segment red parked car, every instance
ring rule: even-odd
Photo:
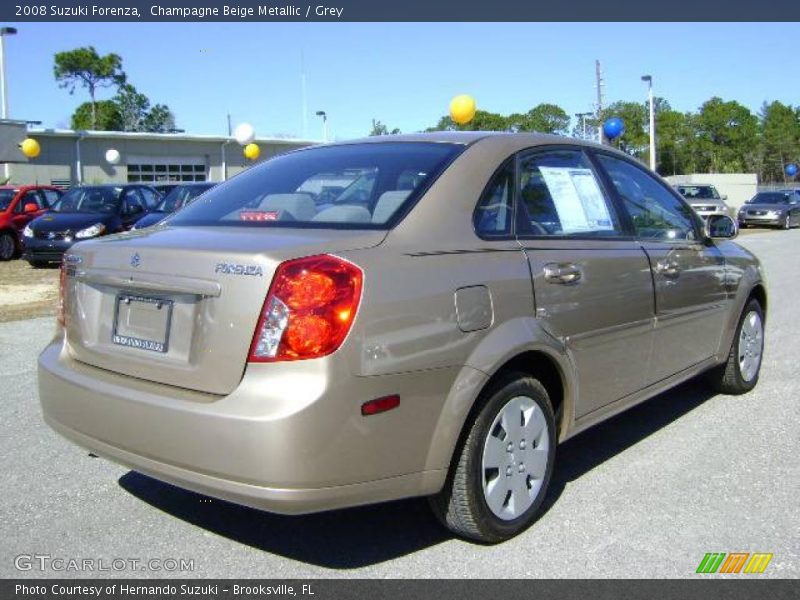
[[[0,261],[6,261],[19,254],[22,248],[21,233],[29,221],[45,213],[54,202],[60,198],[62,191],[56,187],[33,185],[15,186],[0,186]]]

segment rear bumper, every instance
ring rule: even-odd
[[[45,348],[39,359],[39,391],[45,421],[61,435],[97,454],[158,479],[211,496],[278,513],[300,514],[435,493],[443,486],[447,465],[428,465],[431,443],[449,387],[457,373],[449,370],[375,377],[353,377],[342,385],[330,381],[318,388],[307,374],[296,381],[275,382],[275,388],[296,390],[296,407],[285,400],[272,402],[261,373],[247,371],[238,389],[226,397],[208,396],[111,373],[74,361],[60,339]],[[359,407],[364,401],[402,390],[401,407],[385,414],[362,418]]]

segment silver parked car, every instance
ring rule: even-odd
[[[775,226],[786,230],[800,225],[800,191],[794,190],[782,190],[784,191],[760,192],[742,206],[738,213],[738,220],[741,227],[754,226]]]
[[[269,160],[219,185],[157,227],[82,243],[71,249],[62,266],[60,328],[39,360],[39,391],[45,420],[58,432],[95,453],[162,480],[209,495],[279,513],[304,513],[415,496],[430,496],[433,510],[453,532],[493,543],[514,535],[533,522],[545,497],[560,441],[701,373],[717,390],[735,395],[753,389],[759,377],[768,299],[758,259],[730,240],[738,231],[730,216],[713,216],[704,224],[666,182],[624,154],[602,146],[539,134],[442,133],[383,137],[300,150]]]
[[[676,190],[683,196],[699,216],[705,220],[711,215],[716,214],[722,214],[729,215],[729,206],[725,203],[726,197],[720,195],[714,186],[709,184],[680,184],[675,186]]]

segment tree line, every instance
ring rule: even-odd
[[[93,46],[56,53],[54,57],[54,76],[59,86],[73,94],[78,87],[85,88],[91,99],[79,105],[72,115],[70,125],[74,130],[92,130],[146,132],[167,132],[175,130],[175,117],[167,105],[163,104],[152,105],[149,99],[132,85],[122,67],[122,58],[114,52],[101,57]],[[110,100],[97,100],[97,91],[103,88],[116,88],[116,95]]]
[[[701,105],[697,111],[683,112],[674,110],[665,98],[656,98],[654,104],[656,128],[657,170],[661,174],[756,172],[762,183],[785,182],[784,168],[788,163],[800,163],[800,106],[787,105],[777,101],[765,102],[756,115],[740,103],[713,97]],[[647,103],[619,101],[605,107],[599,114],[575,121],[558,105],[547,103],[539,104],[527,112],[504,115],[482,110],[477,111],[472,121],[464,125],[455,124],[448,116],[442,116],[437,123],[425,131],[459,130],[472,131],[532,131],[597,140],[598,126],[612,116],[620,117],[625,122],[625,132],[612,145],[646,163],[649,152],[649,109]],[[379,121],[373,120],[372,136],[388,133],[388,128]]]

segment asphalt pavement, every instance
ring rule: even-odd
[[[561,445],[544,515],[527,532],[499,546],[482,546],[454,538],[438,525],[421,499],[301,517],[271,515],[184,491],[96,458],[61,438],[42,423],[35,384],[36,357],[54,331],[52,318],[0,323],[0,488],[2,495],[0,530],[0,577],[181,576],[255,578],[377,577],[507,578],[526,577],[691,577],[707,552],[766,552],[775,555],[762,577],[800,576],[800,310],[800,230],[743,237],[740,242],[757,253],[766,267],[770,297],[764,362],[759,386],[745,397],[713,396],[698,381],[680,386]]]

